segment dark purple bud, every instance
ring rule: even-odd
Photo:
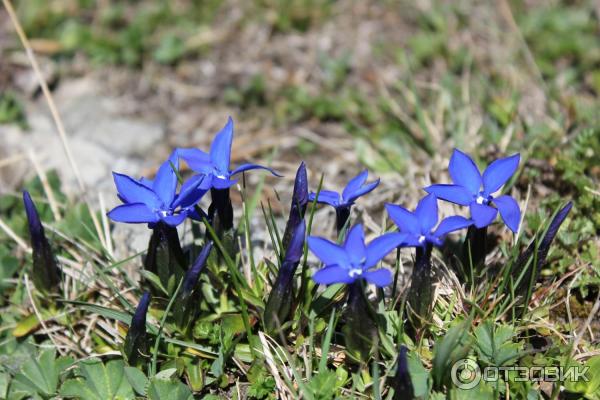
[[[572,208],[573,204],[570,200],[555,216],[552,220],[547,230],[542,239],[537,246],[537,252],[534,259],[533,255],[536,250],[536,239],[528,247],[519,257],[513,267],[512,276],[518,278],[522,272],[523,268],[527,268],[528,272],[523,277],[519,283],[515,292],[521,295],[525,295],[527,289],[531,283],[535,283],[539,277],[539,274],[544,264],[550,247],[560,227]],[[533,265],[534,261],[537,264]]]
[[[124,353],[127,360],[130,365],[136,365],[148,354],[146,324],[146,318],[151,298],[150,292],[145,292],[140,300],[138,305],[132,318],[131,323],[124,342]]]
[[[292,308],[294,275],[303,254],[305,237],[305,221],[301,219],[293,234],[285,255],[283,263],[280,269],[266,304],[264,316],[266,330],[272,332],[286,321]]]
[[[23,195],[23,200],[27,217],[33,258],[33,265],[32,276],[35,287],[39,290],[49,292],[57,290],[60,280],[60,273],[51,247],[47,239],[37,210],[28,192],[24,190]]]
[[[401,345],[398,357],[396,375],[394,381],[394,400],[411,400],[415,398],[412,382],[409,371],[407,354],[409,350],[403,345]]]
[[[305,238],[306,224],[304,220],[301,220],[295,228],[288,247],[287,247],[282,267],[286,269],[291,270],[292,276],[296,268],[298,265],[303,254]]]
[[[294,232],[301,220],[303,220],[308,202],[308,183],[305,163],[303,161],[299,167],[296,174],[295,182],[291,205],[290,212],[283,239],[283,246],[285,250],[288,246]]]
[[[207,262],[210,253],[213,247],[213,241],[208,241],[204,246],[195,261],[191,268],[186,272],[183,282],[182,291],[182,299],[189,297],[197,284],[200,274]]]

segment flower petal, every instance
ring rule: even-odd
[[[365,183],[368,177],[368,170],[365,169],[360,173],[349,181],[342,193],[342,198],[346,199],[352,195],[355,191],[359,190],[361,186]]]
[[[175,196],[178,182],[178,178],[176,173],[179,169],[179,162],[177,153],[175,150],[170,156],[159,168],[153,183],[153,190],[163,202],[166,206],[170,206]]]
[[[160,219],[166,223],[166,224],[170,226],[175,227],[182,223],[187,217],[187,213],[185,212],[181,213],[164,217]]]
[[[344,196],[344,202],[350,204],[360,197],[372,191],[379,185],[380,181],[380,179],[378,179],[362,186],[357,190],[353,193],[348,196]]]
[[[156,213],[142,203],[132,203],[118,206],[107,213],[107,216],[115,222],[136,223],[151,223],[158,222],[159,219]]]
[[[152,190],[153,186],[153,181],[154,180],[143,177],[141,177],[138,181],[139,183],[148,188]]]
[[[487,205],[479,204],[473,201],[470,205],[471,218],[477,228],[482,228],[487,226],[491,224],[495,219],[497,215],[497,209],[493,207]]]
[[[490,195],[498,190],[513,176],[517,169],[520,161],[520,155],[518,153],[509,157],[499,159],[492,162],[486,169],[483,174],[483,181],[484,191],[486,195]]]
[[[473,221],[464,217],[460,216],[451,216],[443,219],[437,228],[435,232],[434,236],[438,237],[442,237],[447,234],[451,232],[465,228],[473,224]]]
[[[194,148],[178,148],[176,151],[179,157],[183,158],[191,169],[196,172],[206,174],[210,173],[214,170],[214,166],[211,161],[210,155],[198,149]]]
[[[439,198],[453,203],[465,206],[470,204],[473,200],[474,195],[462,186],[458,185],[446,184],[435,184],[429,186],[424,189],[427,193],[434,194]]]
[[[424,234],[430,232],[433,227],[437,224],[438,220],[438,212],[437,199],[434,194],[429,194],[420,200],[418,204],[414,213],[420,224],[420,232]]]
[[[143,184],[126,175],[113,172],[114,181],[118,192],[121,199],[128,203],[143,203],[152,208],[159,208],[162,202],[154,192]]]
[[[378,185],[380,181],[379,179],[369,184],[365,184],[368,177],[368,171],[364,170],[359,174],[355,177],[350,180],[344,189],[342,193],[342,198],[344,203],[349,204],[353,203],[357,198],[362,196],[366,194],[375,189]]]
[[[283,177],[271,168],[263,166],[256,164],[246,163],[248,164],[243,164],[234,169],[230,174],[232,176],[241,172],[242,172],[255,169],[261,169],[269,171],[272,175],[279,177]]]
[[[350,265],[349,258],[344,249],[340,246],[330,241],[319,237],[311,236],[307,238],[308,247],[326,266],[335,265],[346,267]]]
[[[210,152],[210,159],[214,166],[221,172],[229,171],[230,159],[233,136],[233,121],[231,117],[229,117],[227,122],[223,129],[215,136],[211,145]]]
[[[318,194],[317,203],[328,204],[334,207],[339,206],[340,202],[340,197],[337,192],[325,190],[321,190]],[[312,192],[309,195],[309,201],[313,202],[317,194]]]
[[[346,237],[344,245],[344,249],[348,255],[351,262],[355,265],[359,265],[366,256],[366,251],[364,231],[361,224],[357,224],[351,228]]]
[[[372,271],[368,271],[362,274],[362,277],[372,284],[376,286],[381,287],[387,286],[391,284],[393,280],[392,274],[389,270],[384,268],[382,268]]]
[[[420,227],[420,223],[416,216],[412,213],[403,207],[398,205],[387,203],[385,207],[390,217],[398,227],[401,232],[412,233],[417,235],[421,233]]]
[[[225,189],[229,188],[237,183],[237,179],[232,180],[228,179],[219,178],[213,175],[212,177],[212,181],[210,181],[210,187],[217,189]],[[204,182],[203,184],[202,182],[201,187],[205,187]]]
[[[348,269],[337,266],[331,266],[325,267],[314,273],[312,278],[316,283],[321,284],[327,285],[337,283],[343,283],[348,284],[354,282],[357,276],[350,277]]]
[[[198,174],[193,176],[187,180],[183,183],[179,193],[176,198],[172,205],[173,210],[179,206],[183,208],[187,208],[197,204],[204,195],[208,190],[203,188],[202,184],[205,179],[210,180],[210,177],[203,175]]]
[[[475,195],[479,193],[482,183],[481,175],[478,168],[472,159],[466,154],[455,148],[449,163],[449,172],[452,179],[455,184],[465,187],[471,194]]]
[[[501,195],[503,196],[496,197],[493,201],[497,208],[503,220],[507,226],[510,230],[516,233],[518,231],[521,215],[518,203],[511,196],[505,195]]]
[[[393,232],[380,236],[369,243],[366,249],[367,254],[363,269],[367,269],[372,267],[375,265],[391,251],[396,248],[402,245],[407,235],[403,233]]]
[[[424,244],[421,240],[420,242],[421,235],[414,234],[410,233],[412,234],[407,234],[405,238],[404,238],[400,247],[414,247],[423,246]]]

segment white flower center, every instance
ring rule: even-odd
[[[423,243],[425,242],[426,238],[424,235],[421,235],[420,237],[419,235],[418,242],[422,244]]]
[[[356,276],[358,276],[362,275],[363,271],[363,270],[358,268],[354,268],[349,271],[349,276],[352,278]]]
[[[163,217],[165,217],[169,215],[169,212],[165,210],[159,210],[159,214]]]
[[[216,175],[216,177],[222,179],[226,179],[226,176],[221,174],[222,175]]]
[[[480,195],[476,198],[476,200],[477,204],[481,204],[480,205],[485,203],[487,199]]]

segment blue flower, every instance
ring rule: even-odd
[[[176,150],[179,156],[184,159],[192,170],[206,177],[201,183],[201,187],[206,190],[211,188],[218,189],[227,189],[236,183],[237,179],[231,180],[233,176],[241,172],[254,169],[262,169],[270,171],[274,175],[280,177],[280,175],[270,168],[254,164],[244,164],[230,171],[230,160],[233,135],[233,121],[230,116],[224,128],[216,135],[211,145],[209,153],[193,148],[180,148]]]
[[[309,201],[314,201],[316,197],[318,203],[328,204],[336,208],[351,207],[356,199],[370,192],[376,188],[381,180],[378,179],[371,183],[366,183],[369,171],[365,170],[349,181],[347,185],[342,192],[341,197],[339,193],[333,191],[323,190],[318,193],[318,198],[316,193],[311,192],[309,196]]]
[[[382,268],[372,271],[368,271],[373,267],[387,254],[402,243],[406,235],[401,233],[388,233],[376,238],[366,246],[362,224],[357,224],[350,230],[343,245],[339,245],[323,238],[312,236],[307,239],[309,248],[326,265],[313,275],[313,280],[320,284],[326,284],[341,283],[350,284],[361,278],[379,287],[389,285],[392,281],[392,276],[389,270]]]
[[[443,244],[444,236],[450,232],[465,228],[471,225],[474,222],[461,216],[453,216],[443,219],[436,230],[432,230],[438,224],[438,212],[437,199],[435,195],[431,194],[420,200],[414,212],[411,212],[401,206],[387,203],[385,207],[390,217],[398,227],[401,233],[405,233],[406,235],[403,245],[411,247],[415,247],[419,246],[424,247],[429,243],[436,246],[440,246]]]
[[[113,221],[131,223],[147,223],[152,226],[161,221],[170,226],[177,226],[189,216],[193,218],[199,218],[194,206],[208,190],[201,188],[202,176],[194,176],[183,184],[179,194],[176,193],[178,181],[177,174],[173,168],[178,169],[178,160],[177,153],[173,152],[167,161],[161,165],[154,180],[143,178],[136,180],[126,175],[113,172],[114,181],[120,198],[125,204],[116,207],[107,214]]]
[[[449,164],[449,172],[454,184],[435,184],[424,189],[429,193],[435,194],[439,198],[461,205],[470,207],[470,213],[476,227],[481,228],[488,226],[495,220],[498,212],[509,229],[514,232],[518,231],[521,213],[517,202],[511,196],[503,195],[497,197],[491,196],[496,192],[513,176],[517,169],[520,159],[520,154],[496,160],[490,164],[482,174],[469,156],[455,148]]]

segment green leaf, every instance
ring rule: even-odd
[[[452,365],[467,355],[472,344],[468,334],[472,319],[468,319],[455,325],[449,329],[441,340],[435,342],[432,375],[436,387],[440,388],[449,376]]]
[[[61,388],[60,394],[65,397],[73,397],[93,400],[122,399],[128,399],[134,397],[133,387],[125,377],[124,361],[122,359],[109,361],[105,366],[99,359],[91,359],[80,362],[78,370],[80,378],[67,380]]]
[[[125,367],[124,369],[125,377],[136,393],[142,396],[146,395],[146,389],[149,383],[148,379],[144,373],[138,369],[133,367]]]
[[[31,359],[24,363],[20,372],[14,378],[11,387],[11,393],[26,393],[31,396],[38,394],[44,397],[49,397],[53,395],[57,392],[60,373],[70,366],[74,361],[70,358],[62,358],[56,359],[56,353],[54,348],[43,350],[37,358]]]
[[[513,343],[512,339],[515,335],[515,331],[514,327],[507,325],[502,325],[496,326],[490,321],[486,321],[475,329],[476,347],[479,356],[479,360],[490,365],[498,366],[502,366],[519,357],[519,352],[521,345],[517,343]]]
[[[147,393],[148,400],[162,400],[166,399],[173,400],[193,400],[193,396],[188,387],[179,381],[158,379],[155,377],[150,382]]]
[[[427,394],[429,390],[429,372],[422,364],[417,353],[412,351],[408,353],[408,364],[409,372],[413,386],[414,394],[416,398],[424,398]]]

